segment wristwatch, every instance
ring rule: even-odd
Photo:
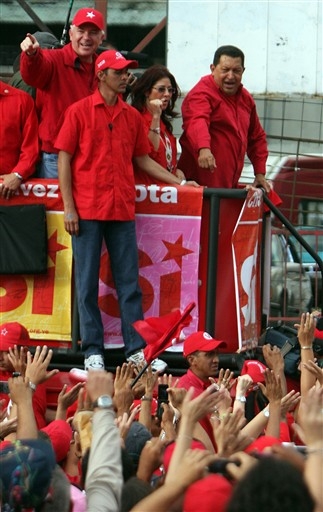
[[[103,396],[99,396],[97,400],[93,402],[93,408],[107,409],[111,409],[113,406],[112,398],[108,395],[101,395]]]
[[[241,402],[244,403],[246,402],[246,397],[244,396],[236,396],[235,399],[236,400]]]

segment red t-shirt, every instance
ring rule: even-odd
[[[189,369],[188,369],[187,373],[180,378],[177,385],[178,388],[183,388],[189,390],[192,386],[194,389],[194,393],[193,398],[198,396],[206,389],[210,386],[210,381],[204,381],[197,376]],[[216,445],[213,433],[213,429],[209,418],[206,416],[199,421],[199,422],[204,429],[208,435],[215,449],[216,449]]]

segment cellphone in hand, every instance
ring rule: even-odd
[[[157,400],[158,404],[157,413],[157,418],[161,420],[163,412],[163,408],[161,404],[164,403],[169,403],[167,388],[168,390],[168,385],[164,384],[160,384],[158,387],[158,395]]]
[[[6,381],[0,381],[0,393],[5,394],[9,394],[10,391],[9,390],[8,382]]]

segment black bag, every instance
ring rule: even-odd
[[[47,233],[46,212],[44,204],[28,205],[0,206],[0,274],[38,274],[47,272]]]
[[[259,343],[261,346],[268,343],[279,348],[283,354],[285,365],[285,374],[295,376],[297,373],[301,356],[300,351],[300,347],[297,336],[297,332],[293,329],[285,327],[268,327],[260,338]]]

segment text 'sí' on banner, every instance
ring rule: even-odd
[[[188,303],[194,302],[198,304],[198,268],[200,244],[200,234],[203,188],[197,188],[156,185],[145,186],[136,185],[136,226],[140,271],[140,284],[143,294],[144,317],[158,317],[168,313],[177,308],[184,310]],[[123,346],[119,312],[116,294],[108,263],[108,255],[104,247],[102,253],[99,289],[99,301],[104,328],[106,347],[115,348]],[[185,334],[197,331],[198,319],[198,307],[192,313],[193,319]],[[182,345],[176,345],[173,350],[181,350]]]
[[[71,339],[71,294],[72,260],[71,237],[65,232],[62,201],[57,180],[41,180],[33,179],[22,183],[14,196],[10,199],[10,205],[33,204],[44,204],[46,209],[47,233],[48,237],[47,246],[47,270],[45,274],[29,275],[21,274],[0,276],[0,317],[1,323],[5,322],[18,321],[28,329],[31,340],[50,342],[54,345],[69,346]],[[9,203],[2,201],[0,204],[4,205]]]
[[[260,286],[258,281],[260,278],[260,247],[262,228],[262,217],[263,207],[262,190],[249,190],[238,220],[232,235],[232,247],[236,301],[239,348],[246,347],[250,348],[256,346],[258,342],[261,311],[260,302]]]

